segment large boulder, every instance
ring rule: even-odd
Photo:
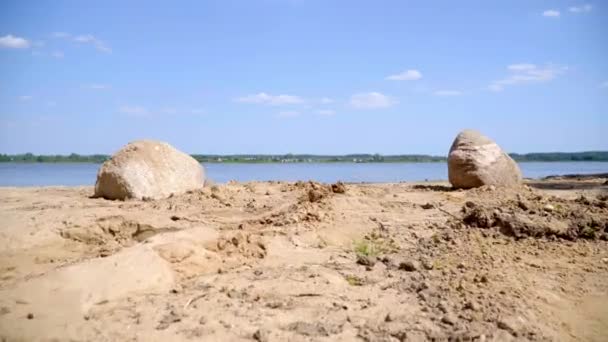
[[[511,187],[521,184],[522,178],[521,172],[516,162],[493,141],[475,130],[465,130],[458,134],[451,147],[448,158],[448,170],[449,180],[453,187],[467,189],[487,185],[491,185],[503,187]]]
[[[109,199],[126,199],[130,198],[143,199],[153,199],[166,198],[173,194],[179,194],[191,190],[204,187],[205,171],[201,164],[193,158],[164,142],[148,140],[142,140],[129,143],[102,165],[98,172],[95,188],[95,197],[101,197]]]

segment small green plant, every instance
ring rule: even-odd
[[[359,256],[376,257],[382,254],[396,252],[399,248],[393,240],[380,237],[377,234],[373,233],[371,235],[361,240],[354,241],[354,252]]]
[[[372,257],[378,256],[379,253],[378,248],[372,241],[366,240],[361,240],[359,241],[355,241],[354,245],[354,249],[355,253],[359,256],[363,256]]]
[[[349,285],[354,286],[362,286],[364,282],[362,281],[364,280],[354,275],[347,275],[345,278]]]

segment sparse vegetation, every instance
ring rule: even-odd
[[[347,275],[345,278],[349,285],[354,286],[362,286],[364,283],[363,279],[354,275]]]
[[[367,236],[363,239],[355,241],[354,244],[354,251],[358,256],[373,257],[377,257],[382,254],[392,253],[398,251],[398,246],[392,240],[384,238],[375,232],[373,232]]]

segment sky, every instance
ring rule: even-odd
[[[498,142],[507,152],[534,152],[608,150],[608,2],[564,0],[446,1],[273,0],[141,1],[6,1],[0,2],[0,153],[68,154],[113,153],[128,142],[145,138],[166,141],[187,153],[214,154],[252,153],[267,154],[300,153],[329,154],[364,153],[446,155],[457,132],[467,128],[476,129]]]

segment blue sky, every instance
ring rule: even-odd
[[[608,150],[608,6],[605,2],[564,0],[455,1],[213,0],[164,2],[134,1],[3,1],[0,5],[0,153],[111,153],[132,140],[143,138],[164,140],[189,153],[367,153],[400,154],[405,153],[446,154],[455,135],[464,128],[477,128],[511,152]]]

